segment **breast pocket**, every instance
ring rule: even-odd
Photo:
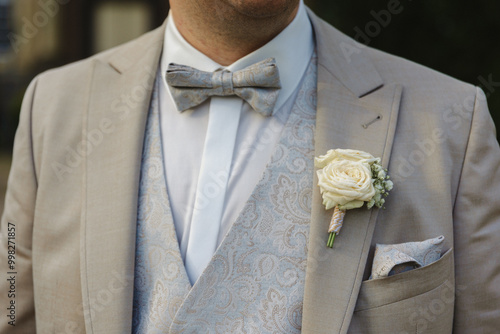
[[[387,333],[394,334],[434,333],[439,334],[452,333],[454,304],[455,296],[453,260],[453,252],[451,248],[437,261],[429,265],[393,276],[377,279],[362,282],[360,292],[351,324],[348,333],[379,334]]]

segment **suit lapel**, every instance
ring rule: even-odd
[[[84,137],[82,149],[86,157],[83,179],[84,187],[81,233],[81,265],[82,293],[87,333],[122,333],[131,331],[137,202],[144,134],[150,97],[162,47],[164,26],[152,32],[113,55],[110,62],[94,60],[93,75],[90,85],[88,110],[82,131]],[[323,154],[330,148],[347,148],[363,150],[381,158],[384,166],[388,165],[397,118],[401,89],[398,85],[385,85],[362,49],[351,40],[326,24],[309,12],[316,34],[318,49],[318,104],[315,147],[316,155]],[[378,210],[352,210],[347,214],[344,227],[332,250],[326,248],[327,228],[332,213],[324,210],[318,189],[315,185],[304,302],[303,333],[346,333],[352,316],[363,274],[377,216]],[[375,121],[365,128],[361,125]]]
[[[134,275],[135,241],[137,216],[138,190],[144,134],[149,104],[162,46],[164,26],[152,32],[111,54],[110,61],[94,60],[93,75],[90,85],[88,110],[83,127],[83,145],[86,158],[83,182],[84,186],[81,233],[81,272],[83,305],[87,333],[122,333],[131,332],[131,327]]]
[[[325,23],[309,12],[316,34],[319,61],[318,74],[318,103],[315,144],[316,155],[325,154],[327,150],[336,148],[355,149],[362,150],[381,158],[384,166],[388,165],[397,119],[401,90],[400,85],[385,85],[365,51],[353,41]],[[349,326],[361,283],[379,209],[367,210],[365,208],[348,211],[341,233],[336,239],[333,250],[326,247],[328,236],[327,229],[333,210],[326,211],[323,205],[315,174],[308,261],[304,301],[304,311],[302,324],[304,333],[346,333]]]

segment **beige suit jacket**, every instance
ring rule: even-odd
[[[327,226],[331,215],[322,205],[318,187],[314,188],[303,318],[303,333],[496,333],[500,327],[500,262],[496,256],[500,241],[500,152],[484,94],[479,89],[403,59],[358,44],[311,14],[319,55],[317,124],[315,139],[316,156],[334,148],[347,148],[363,150],[381,158],[390,171],[395,185],[384,210],[351,210],[333,249],[326,248]],[[2,279],[0,283],[0,333],[68,333],[130,333],[131,325],[138,185],[146,118],[163,39],[164,26],[134,41],[83,61],[43,73],[27,89],[15,142],[13,162],[1,225],[0,264]],[[424,240],[444,234],[446,255],[432,265],[387,278],[368,281],[375,245]],[[9,270],[7,260],[9,242],[15,242],[14,270]],[[15,300],[16,327],[8,326],[9,302]],[[13,286],[4,278],[15,271],[14,300],[6,294]]]

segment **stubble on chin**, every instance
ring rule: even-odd
[[[243,16],[256,19],[275,18],[279,19],[285,17],[290,16],[298,7],[300,0],[214,0],[215,5],[221,10],[225,7],[228,14],[231,10]]]

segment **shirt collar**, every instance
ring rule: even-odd
[[[308,65],[314,49],[314,43],[313,30],[302,0],[301,0],[298,12],[295,18],[284,30],[268,43],[225,68],[231,71],[236,71],[273,56],[277,62],[282,87],[274,110],[279,109],[293,93],[297,87]],[[213,71],[223,67],[196,49],[186,41],[176,28],[172,15],[167,17],[167,25],[165,33],[163,51],[161,61],[161,70],[164,84],[169,92],[165,76],[169,63],[177,63],[193,67],[203,71]]]

